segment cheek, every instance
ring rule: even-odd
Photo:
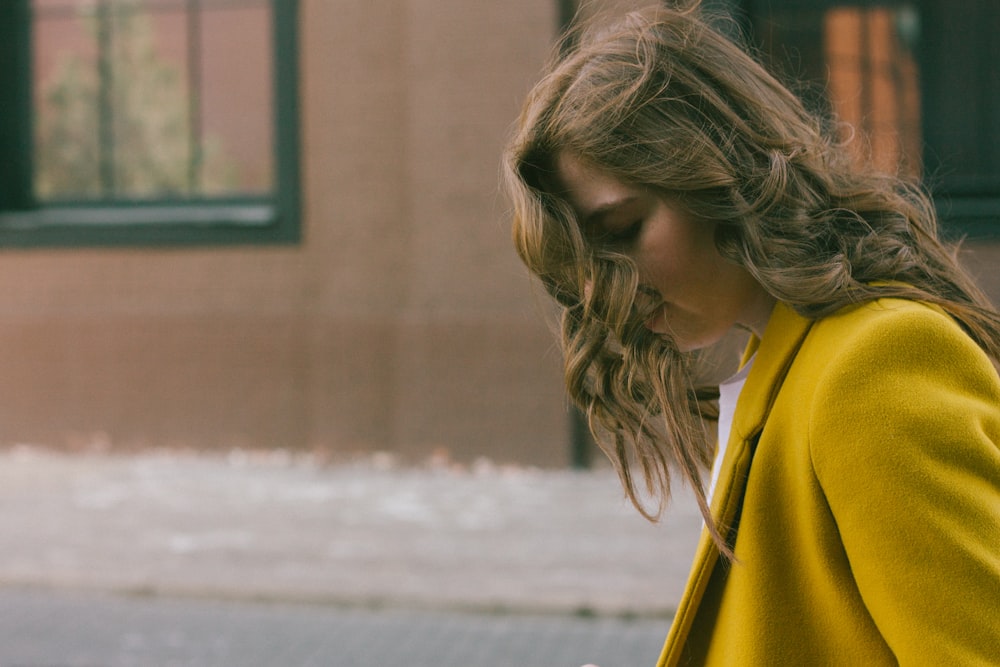
[[[671,234],[661,234],[649,239],[641,249],[638,259],[641,275],[662,291],[674,291],[702,284],[720,270],[724,261],[715,248],[711,234],[706,234],[701,230],[673,229]]]

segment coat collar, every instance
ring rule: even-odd
[[[813,322],[803,317],[787,306],[779,302],[773,310],[762,338],[752,337],[744,353],[742,365],[754,357],[753,365],[738,400],[732,428],[711,505],[712,516],[721,534],[727,535],[738,517],[757,438],[763,427],[785,375]],[[707,530],[702,530],[689,578],[657,667],[671,667],[677,665],[711,575],[720,555]]]
[[[743,355],[743,365],[754,356],[754,362],[738,401],[728,445],[753,438],[762,428],[783,380],[814,320],[805,318],[783,303],[778,303],[773,310],[762,338],[752,337]]]

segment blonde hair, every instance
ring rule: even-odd
[[[601,20],[582,26],[563,42],[539,83],[531,90],[505,156],[505,181],[514,206],[513,237],[518,254],[562,308],[561,333],[568,393],[587,415],[596,438],[617,469],[628,497],[647,518],[657,519],[669,498],[672,468],[693,487],[713,537],[726,554],[730,551],[710,518],[702,482],[715,450],[703,420],[711,416],[711,390],[694,386],[699,353],[681,353],[670,340],[647,332],[635,302],[640,283],[630,260],[589,241],[552,182],[557,155],[567,152],[629,183],[656,189],[699,219],[717,222],[716,245],[722,256],[745,268],[773,297],[813,319],[852,304],[890,295],[941,305],[994,358],[1000,357],[1000,318],[939,238],[933,205],[920,186],[857,166],[824,130],[823,121],[806,111],[802,103],[744,50],[701,18],[696,8],[682,11],[654,7],[608,22]],[[646,491],[659,501],[653,510],[645,507],[632,470],[640,471]]]

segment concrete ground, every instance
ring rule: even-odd
[[[398,467],[386,456],[335,466],[281,452],[217,455],[165,452],[124,455],[55,453],[32,447],[15,447],[0,452],[0,607],[10,620],[41,600],[56,614],[75,599],[103,599],[105,613],[116,613],[104,594],[135,604],[174,600],[202,609],[207,605],[235,605],[249,614],[278,605],[323,614],[375,614],[369,619],[424,618],[482,620],[484,628],[509,627],[518,619],[539,628],[537,618],[623,624],[614,634],[626,642],[624,628],[644,623],[654,643],[660,642],[681,592],[701,522],[692,498],[681,495],[661,525],[648,524],[624,500],[615,475],[608,469],[578,472],[496,466],[484,461],[465,468],[441,461],[417,468]],[[9,654],[0,664],[29,664],[23,656]],[[34,664],[78,664],[56,662],[39,653]],[[327,662],[331,664],[377,665],[381,662]],[[209,661],[173,664],[239,664]]]
[[[278,603],[254,603],[183,598],[127,596],[85,591],[0,589],[0,665],[11,667],[567,667],[593,663],[606,667],[653,667],[666,631],[666,620],[521,614],[488,614],[389,608],[378,609]]]

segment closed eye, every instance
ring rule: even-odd
[[[643,220],[639,219],[621,228],[605,229],[599,236],[600,242],[615,244],[623,244],[628,243],[636,239],[642,227]]]
[[[622,245],[631,243],[638,237],[651,206],[648,198],[637,194],[630,194],[622,199],[614,199],[599,206],[583,217],[582,225],[592,242],[603,245]]]

